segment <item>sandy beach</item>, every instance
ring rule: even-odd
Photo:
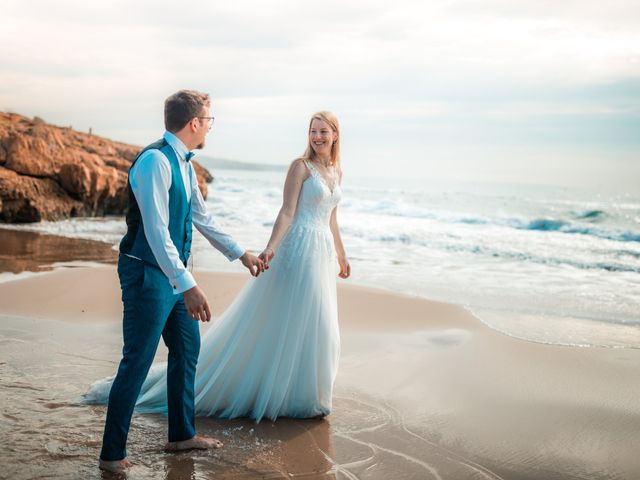
[[[324,420],[282,420],[257,424],[244,420],[226,421],[198,418],[199,431],[225,439],[226,445],[221,451],[170,455],[160,450],[166,435],[166,419],[157,415],[135,415],[128,450],[136,465],[129,478],[230,478],[495,479],[640,479],[640,460],[637,455],[640,439],[640,350],[559,347],[518,340],[491,330],[461,307],[340,283],[339,290],[342,354],[332,414]],[[115,372],[121,347],[119,290],[114,266],[63,268],[0,284],[0,371],[2,415],[0,426],[6,447],[0,455],[3,478],[103,478],[96,466],[106,408],[79,405],[79,399],[93,381]],[[222,312],[248,278],[244,275],[196,272],[196,277],[209,296],[216,316]],[[161,346],[156,360],[163,361],[167,351]]]

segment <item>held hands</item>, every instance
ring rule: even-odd
[[[203,291],[196,285],[190,289],[184,292],[184,300],[186,308],[191,318],[197,321],[207,322],[211,320],[211,311],[206,297]]]
[[[257,277],[263,271],[268,268],[265,264],[262,259],[257,257],[253,255],[246,251],[240,258],[242,263],[249,271],[252,276]]]
[[[347,255],[341,255],[339,256],[338,257],[338,262],[340,267],[340,271],[338,275],[339,277],[344,279],[349,278],[350,274],[350,265],[346,256]]]
[[[206,322],[210,321],[212,317],[211,310],[204,292],[196,285],[183,293],[186,309],[193,320]],[[251,275],[256,277],[267,268],[261,259],[247,252],[245,252],[240,258],[243,265],[250,271]]]
[[[264,262],[265,268],[265,269],[269,269],[269,264],[273,258],[274,258],[275,254],[272,248],[268,247],[263,250],[263,251],[259,256],[260,259]]]

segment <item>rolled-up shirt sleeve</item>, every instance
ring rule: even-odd
[[[232,261],[237,259],[243,255],[245,251],[232,237],[221,229],[208,209],[198,186],[195,170],[191,165],[192,171],[192,220],[195,227],[209,242],[212,246],[221,252],[228,260]]]
[[[170,237],[169,228],[169,190],[172,181],[171,168],[166,158],[160,151],[153,149],[144,153],[137,161],[129,175],[132,189],[140,210],[145,236],[153,254],[176,294],[183,293],[196,285],[194,278],[181,261],[178,251]]]

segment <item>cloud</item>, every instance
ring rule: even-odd
[[[396,0],[347,1],[327,0],[318,5],[290,0],[214,2],[196,1],[183,8],[170,1],[106,2],[7,0],[0,23],[0,107],[43,118],[141,145],[157,136],[162,128],[162,101],[177,88],[198,88],[212,93],[217,119],[208,154],[254,161],[287,162],[302,149],[309,114],[322,108],[336,111],[345,126],[345,151],[357,157],[352,164],[364,167],[372,160],[384,163],[393,153],[413,161],[424,174],[428,173],[418,159],[449,144],[455,155],[466,157],[459,145],[480,145],[497,149],[517,146],[544,149],[573,144],[577,152],[586,144],[615,152],[619,145],[640,147],[630,127],[640,116],[640,14],[637,2],[617,0],[614,5],[593,1],[540,1]]]

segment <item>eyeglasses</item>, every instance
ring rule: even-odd
[[[214,122],[215,118],[214,116],[204,117],[206,116],[199,116],[195,118],[202,119],[206,119],[210,121],[209,129],[211,129]]]

